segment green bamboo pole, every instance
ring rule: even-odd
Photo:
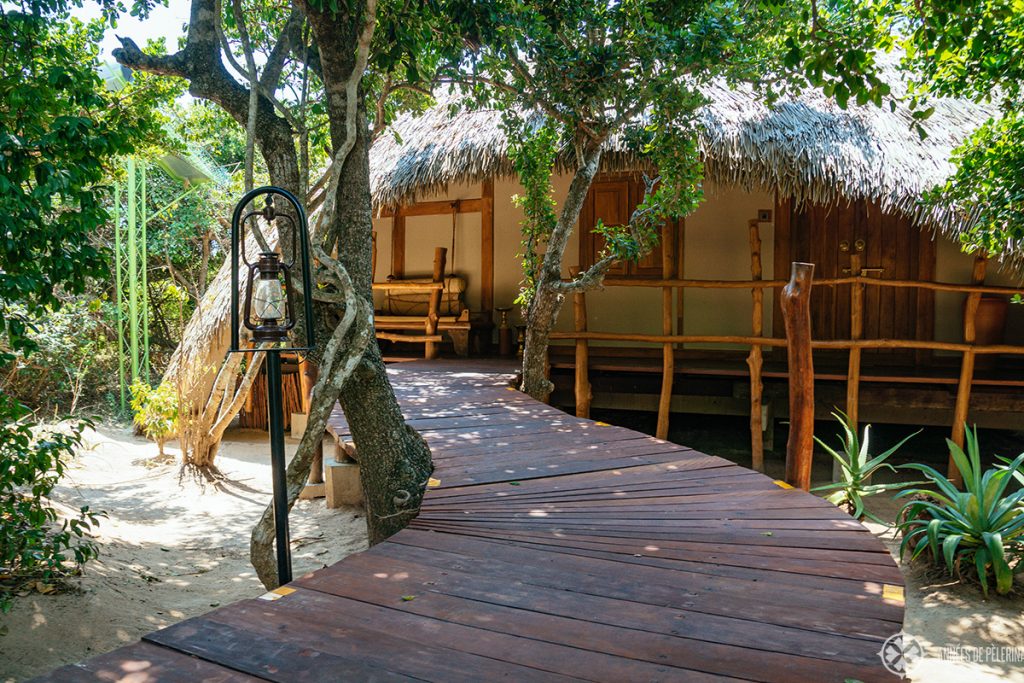
[[[128,267],[129,343],[132,370],[131,375],[133,383],[139,376],[138,282],[137,243],[137,183],[135,159],[129,158],[127,162],[128,185],[127,208]]]
[[[120,404],[122,412],[127,411],[127,387],[125,373],[126,357],[125,359],[124,328],[123,276],[122,230],[120,216],[121,184],[115,181],[114,190],[113,216],[115,231],[115,243],[114,258],[117,326],[118,344],[118,371],[120,391]]]
[[[148,384],[150,377],[150,362],[148,325],[149,321],[148,310],[149,305],[148,288],[148,266],[147,221],[146,217],[147,205],[147,186],[146,165],[144,161],[140,166],[140,220],[139,224],[141,236],[140,253],[141,287],[140,321],[142,330],[142,351],[141,368],[144,379]]]

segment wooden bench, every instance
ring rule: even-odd
[[[375,314],[376,337],[394,342],[425,343],[425,358],[436,358],[438,354],[438,344],[442,343],[446,335],[451,340],[456,354],[463,357],[468,355],[471,326],[469,309],[463,309],[456,315],[441,315],[441,299],[446,287],[444,273],[447,253],[447,249],[440,247],[435,250],[433,275],[430,281],[393,280],[388,282],[373,284],[373,289],[389,294],[429,294],[425,314],[403,314],[381,313]]]

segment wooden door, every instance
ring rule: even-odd
[[[776,266],[779,277],[787,277],[792,260],[815,263],[815,279],[843,277],[850,274],[851,254],[859,254],[862,274],[869,277],[896,280],[931,280],[934,276],[935,250],[931,235],[913,226],[907,218],[884,212],[876,205],[863,201],[835,206],[809,205],[794,207],[792,201],[780,202],[776,215],[780,220],[776,227]],[[934,331],[934,294],[930,291],[908,288],[866,286],[864,294],[864,338],[907,339],[932,339]],[[849,339],[851,334],[850,315],[850,286],[815,286],[812,292],[812,334],[815,339]]]
[[[644,186],[641,180],[630,177],[606,177],[593,182],[580,214],[580,265],[584,269],[598,260],[605,244],[604,238],[592,231],[599,221],[608,226],[625,225],[643,197]],[[616,264],[608,271],[611,277],[621,277],[658,278],[662,276],[662,247],[660,243],[648,255],[636,263],[622,262]]]

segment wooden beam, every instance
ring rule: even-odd
[[[964,308],[963,331],[964,343],[973,346],[963,354],[954,412],[951,440],[962,448],[964,444],[966,425],[968,419],[970,396],[973,381],[975,361],[975,353],[973,347],[976,341],[976,318],[981,298],[981,292],[971,292],[967,297]],[[972,284],[979,285],[985,281],[987,266],[987,254],[981,250],[975,258],[972,275]],[[947,468],[947,477],[958,486],[962,484],[962,477],[950,453]]]
[[[491,320],[494,307],[494,181],[492,177],[483,181],[481,191],[482,196],[481,201],[481,308],[487,319]]]
[[[811,338],[811,324],[810,299],[814,268],[814,264],[793,262],[790,282],[784,289],[780,300],[788,347],[790,426],[786,463],[786,481],[791,485],[806,491],[810,489],[813,450],[814,412],[814,377]]]
[[[773,245],[773,265],[772,278],[782,278],[787,273],[791,263],[792,203],[792,198],[780,198],[776,192],[774,216]],[[772,307],[773,315],[773,336],[778,338],[783,336],[783,324],[780,307],[778,303],[779,294],[774,294]]]
[[[399,207],[397,212],[392,209],[382,209],[378,217],[411,216],[446,215],[452,214],[453,204],[457,204],[456,209],[458,213],[476,213],[481,212],[483,199],[464,199],[457,202],[446,200],[423,202]]]
[[[575,375],[575,413],[577,417],[589,418],[592,398],[592,392],[589,380],[589,347],[586,339],[577,339],[575,345],[575,361],[574,365]],[[573,296],[574,327],[577,332],[585,332],[587,328],[586,292],[575,292]]]
[[[425,337],[430,338],[436,336],[439,317],[439,312],[442,290],[441,288],[431,291],[425,325]],[[446,263],[447,249],[443,247],[436,247],[435,252],[432,281],[436,283],[443,283]],[[436,358],[439,353],[438,344],[432,339],[428,339],[425,344],[425,358],[430,359]]]
[[[656,429],[656,437],[660,439],[667,439],[670,425],[670,414],[674,374],[674,344],[666,343],[662,346],[663,360],[662,380],[657,424]],[[662,278],[669,279],[675,276],[675,251],[673,242],[671,225],[667,223],[662,228]],[[673,314],[673,287],[662,287],[662,334],[671,335],[674,327]]]
[[[862,351],[858,346],[850,349],[849,354],[846,389],[846,412],[855,432],[859,430],[859,400]],[[863,318],[864,286],[861,282],[851,284],[850,328],[851,339],[858,340],[862,338],[864,322]],[[861,275],[861,252],[854,249],[850,253],[850,270],[852,275]],[[838,481],[841,476],[841,467],[838,462],[833,462],[833,479]]]
[[[404,278],[405,272],[406,232],[405,217],[401,215],[393,217],[392,224],[392,235],[391,254],[392,258],[390,274],[396,278]]]
[[[764,430],[762,412],[762,394],[763,390],[762,379],[763,355],[761,346],[756,344],[751,346],[747,361],[750,373],[751,392],[750,401],[750,420],[752,464],[753,469],[764,472]],[[751,272],[752,280],[757,281],[762,279],[761,241],[758,221],[754,219],[748,222],[751,259]],[[752,287],[752,337],[763,337],[763,302],[764,290]]]

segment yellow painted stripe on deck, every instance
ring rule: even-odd
[[[901,603],[905,602],[905,594],[903,586],[884,584],[882,593],[883,599],[897,601]]]
[[[282,586],[260,596],[259,599],[271,601],[274,601],[296,592],[296,589],[286,586]]]
[[[593,425],[601,427],[606,427],[611,426],[610,424],[600,421],[595,421]]]
[[[774,484],[781,488],[786,489],[793,489],[794,487],[782,480],[774,480]]]

